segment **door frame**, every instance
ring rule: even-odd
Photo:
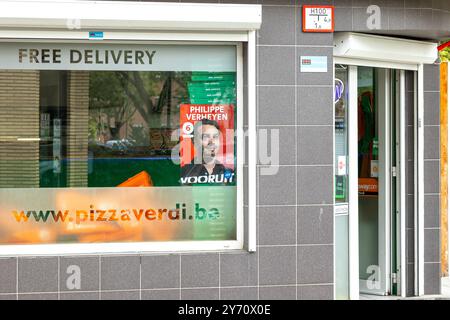
[[[406,164],[407,160],[406,153],[406,131],[407,127],[406,120],[406,74],[405,70],[396,70],[398,80],[396,84],[398,93],[396,104],[396,124],[397,128],[395,137],[397,154],[396,160],[397,176],[397,181],[396,186],[397,190],[396,203],[396,210],[395,214],[397,223],[396,233],[398,241],[396,250],[397,258],[396,270],[400,275],[397,279],[397,295],[404,297],[406,297],[406,274],[407,270],[406,247],[407,229],[406,219],[406,200],[407,196],[406,177],[406,166],[401,164]],[[405,214],[401,214],[403,211]]]
[[[357,120],[357,66],[365,66],[399,70],[399,82],[400,88],[397,115],[398,135],[397,140],[399,144],[397,148],[397,211],[397,271],[397,295],[406,297],[406,193],[406,161],[405,146],[406,142],[405,103],[405,70],[415,71],[415,103],[414,112],[415,116],[414,129],[415,137],[414,141],[415,165],[414,175],[415,179],[415,186],[414,195],[416,200],[414,205],[415,229],[416,268],[415,279],[416,295],[423,294],[423,228],[420,228],[420,221],[423,227],[423,201],[420,197],[421,189],[423,199],[423,160],[423,135],[423,96],[418,89],[423,88],[423,64],[415,65],[338,57],[334,56],[334,64],[349,65],[349,111],[348,118],[349,128],[348,132],[349,172],[349,291],[350,299],[359,299],[360,292],[359,273],[359,248],[358,183],[358,158],[350,155],[357,155],[358,149],[357,139],[358,135]],[[386,283],[391,284],[391,267],[389,263]],[[386,253],[390,261],[390,249]]]

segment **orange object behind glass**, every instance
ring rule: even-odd
[[[153,186],[153,182],[150,176],[146,171],[143,171],[139,173],[120,184],[116,187],[148,187]]]

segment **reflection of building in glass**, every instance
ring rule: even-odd
[[[89,72],[71,71],[67,72],[29,71],[1,71],[0,75],[2,79],[0,85],[1,107],[1,129],[2,142],[0,146],[0,186],[5,187],[73,186],[74,187],[87,186],[87,138],[87,126],[89,87]],[[62,166],[64,170],[54,170],[56,166]],[[66,163],[67,158],[75,160]],[[66,162],[63,166],[60,162]]]
[[[12,71],[2,70],[0,73],[0,187],[39,187],[39,71]]]
[[[89,72],[85,71],[70,71],[68,77],[68,89],[67,136],[67,144],[68,174],[67,178],[68,186],[75,187],[86,187],[88,184],[87,170],[88,166],[87,160],[88,156],[88,142],[86,138],[88,134],[89,97]]]

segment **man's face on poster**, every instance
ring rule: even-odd
[[[197,142],[197,146],[201,144],[203,161],[206,165],[214,162],[218,154],[220,145],[220,131],[213,125],[204,124],[198,128],[196,134]]]

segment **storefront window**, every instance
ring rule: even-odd
[[[180,45],[62,44],[2,43],[0,47],[0,122],[0,244],[94,243],[210,240],[214,241],[237,240],[237,182],[241,173],[237,164],[237,140],[235,136],[238,115],[237,94],[237,47],[233,45]]]

